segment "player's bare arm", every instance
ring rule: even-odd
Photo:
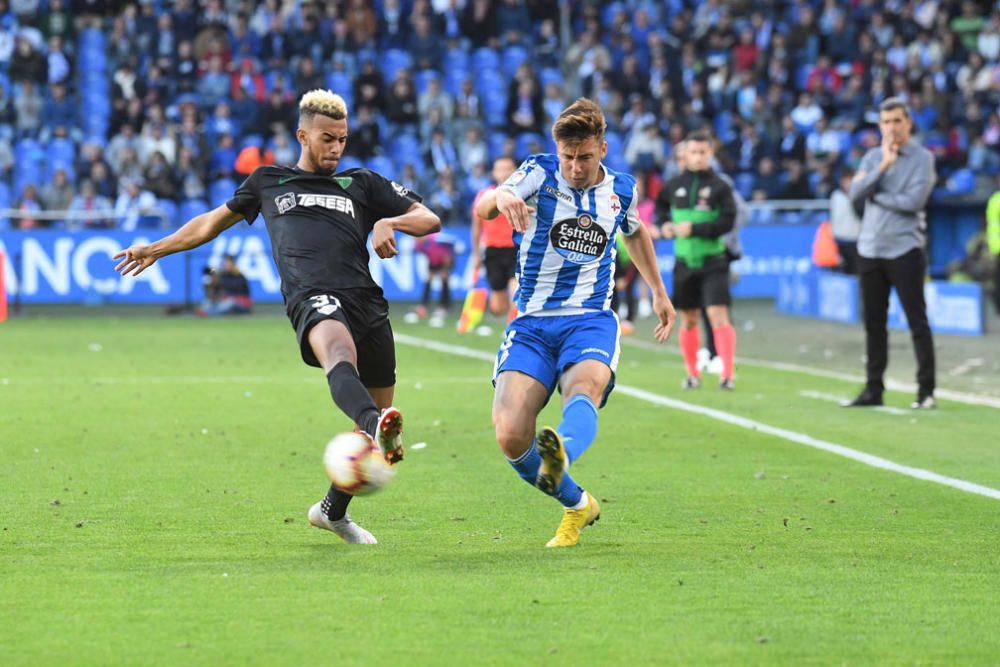
[[[508,187],[502,186],[484,194],[476,208],[477,213],[482,219],[492,220],[500,214],[504,214],[514,230],[518,232],[524,232],[527,228],[530,221],[530,214],[535,212],[535,208],[527,206],[524,200]]]
[[[664,342],[671,336],[676,320],[676,313],[672,303],[666,291],[659,269],[655,251],[650,234],[644,226],[639,226],[634,234],[627,236],[623,236],[624,243],[634,264],[642,277],[650,287],[652,295],[652,308],[660,320],[654,331],[654,335],[657,341]]]
[[[243,214],[236,213],[223,204],[217,208],[193,218],[173,233],[151,244],[134,246],[120,251],[114,255],[113,259],[123,259],[114,269],[124,275],[137,275],[157,261],[161,257],[195,248],[208,242],[244,218]]]
[[[413,203],[406,213],[396,217],[384,218],[374,224],[372,234],[372,245],[377,255],[381,258],[389,258],[398,254],[394,233],[398,230],[409,235],[418,237],[439,231],[441,227],[440,219],[435,213],[421,203]]]

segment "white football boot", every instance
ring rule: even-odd
[[[377,544],[377,540],[371,533],[354,522],[347,513],[341,520],[331,521],[322,510],[322,501],[313,505],[308,511],[308,521],[311,526],[327,530],[337,535],[347,543],[352,544]]]

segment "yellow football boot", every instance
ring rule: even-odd
[[[587,492],[588,501],[587,506],[579,510],[571,509],[565,509],[563,518],[553,538],[548,541],[545,547],[569,547],[577,544],[580,533],[584,527],[591,525],[600,518],[600,506],[594,497],[588,493]]]

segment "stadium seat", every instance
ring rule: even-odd
[[[619,133],[612,131],[608,131],[605,138],[608,145],[608,156],[616,155],[623,157],[624,153],[624,141],[622,137]]]
[[[417,72],[414,77],[415,91],[418,96],[425,92],[431,79],[440,79],[441,77],[440,73],[433,69],[425,69]]]
[[[374,156],[367,161],[365,166],[369,169],[380,174],[386,178],[392,180],[396,178],[396,167],[392,160],[384,156]]]
[[[175,218],[178,226],[207,211],[210,209],[209,202],[199,199],[188,199],[181,202]]]
[[[233,179],[227,178],[223,178],[212,182],[209,188],[209,202],[211,207],[215,208],[224,204],[232,197],[238,185]]]
[[[734,184],[737,191],[744,199],[749,200],[752,195],[753,186],[755,178],[754,174],[750,172],[742,172],[737,174],[734,179]]]
[[[502,73],[497,70],[487,70],[478,72],[475,78],[475,85],[477,93],[484,99],[489,93],[499,92],[504,94],[505,100],[508,87],[507,82]]]
[[[453,70],[467,71],[470,63],[470,58],[467,52],[459,48],[447,50],[442,57],[442,71],[447,73]]]
[[[550,67],[551,68],[543,68],[538,74],[540,83],[544,89],[549,83],[555,83],[558,85],[562,86],[564,82],[564,77],[559,69]]]
[[[413,59],[409,52],[399,49],[388,49],[382,56],[380,63],[380,68],[387,83],[391,83],[396,77],[399,70],[404,69],[411,70],[413,66]]]
[[[239,146],[240,150],[250,146],[260,147],[264,146],[264,139],[262,135],[256,134],[247,134],[242,136],[239,142]]]
[[[476,75],[481,75],[487,72],[499,72],[501,67],[500,57],[496,50],[486,47],[481,47],[474,51],[472,58],[472,67]]]
[[[519,66],[528,60],[530,55],[527,49],[522,46],[517,45],[513,45],[504,49],[502,54],[501,61],[504,72],[508,78],[512,78]]]
[[[487,124],[491,127],[496,128],[505,126],[507,122],[506,114],[507,100],[507,94],[505,89],[499,88],[489,88],[481,93],[484,116]]]
[[[333,92],[342,96],[347,101],[348,97],[353,97],[353,89],[351,77],[347,74],[343,72],[330,72],[327,77],[326,82],[328,88]],[[349,108],[353,106],[348,103]]]
[[[48,145],[46,153],[46,159],[48,163],[59,163],[72,165],[75,161],[76,157],[76,152],[74,143],[70,139],[60,138],[53,138]]]
[[[350,169],[361,168],[365,166],[361,160],[353,156],[343,156],[338,164],[337,171],[340,172]]]
[[[516,153],[519,157],[526,157],[531,154],[539,153],[544,151],[544,137],[536,133],[522,133],[517,136]]]
[[[158,198],[157,206],[163,214],[158,216],[141,216],[137,226],[141,228],[153,228],[178,226],[181,222],[177,221],[178,215],[178,206],[171,200],[163,198]]]
[[[487,140],[488,152],[491,160],[494,160],[502,154],[508,135],[502,131],[494,131],[488,135]]]
[[[467,67],[455,67],[445,70],[444,89],[452,95],[457,97],[461,91],[464,81],[468,79],[473,79]]]
[[[423,160],[423,155],[420,142],[415,136],[408,134],[401,134],[395,138],[391,144],[391,152],[390,156],[396,165],[402,165],[407,163],[420,164]]]

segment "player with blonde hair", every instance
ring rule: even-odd
[[[395,381],[395,352],[386,299],[369,272],[368,238],[380,259],[397,255],[396,230],[418,237],[439,230],[440,218],[422,204],[420,196],[366,168],[336,172],[348,138],[348,113],[343,98],[327,90],[314,90],[303,95],[299,107],[299,123],[296,134],[302,149],[296,166],[262,166],[253,171],[227,203],[194,218],[172,234],[149,245],[137,245],[121,251],[113,257],[122,260],[116,267],[123,275],[136,275],[164,256],[202,246],[242,219],[252,224],[260,213],[265,219],[288,316],[297,335],[302,358],[308,365],[323,368],[334,403],[362,430],[374,438],[390,463],[402,459],[402,413],[392,405]],[[375,537],[352,521],[345,511],[352,497],[331,486],[325,498],[311,507],[308,514],[310,524],[334,532],[349,543],[375,543]]]

